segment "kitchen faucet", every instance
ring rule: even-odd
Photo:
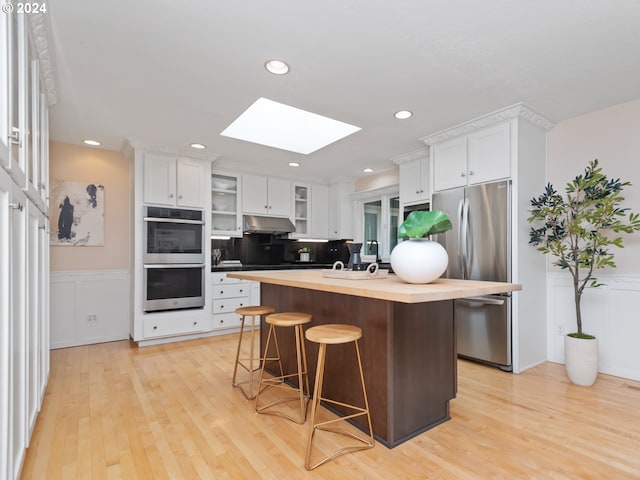
[[[378,263],[380,262],[379,251],[379,245],[377,241],[378,240],[373,240],[369,241],[369,254],[371,254],[371,251],[374,245],[375,245],[375,255],[376,257],[375,262]]]

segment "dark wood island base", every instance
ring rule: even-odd
[[[453,315],[453,300],[447,300],[418,303],[406,303],[265,283],[261,285],[261,304],[275,306],[278,312],[295,311],[310,313],[313,317],[309,326],[331,323],[344,323],[362,327],[363,335],[360,344],[363,367],[374,433],[378,441],[391,448],[449,419],[449,401],[456,396],[456,351]],[[330,345],[328,349],[323,395],[349,403],[361,403],[357,369],[350,367],[356,364],[355,353],[352,345]],[[295,370],[295,342],[288,328],[278,332],[280,347],[285,366],[290,371]],[[313,343],[306,343],[311,385],[315,376],[318,347]],[[266,322],[262,322],[262,343],[266,338]],[[359,427],[366,429],[366,419],[361,419]]]

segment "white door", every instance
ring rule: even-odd
[[[176,159],[169,156],[146,153],[144,155],[144,195],[145,203],[172,205],[176,205]]]
[[[468,135],[468,158],[469,180],[469,184],[483,183],[510,177],[510,124],[506,123],[485,129]]]
[[[465,136],[443,142],[432,146],[432,160],[434,163],[434,191],[438,191],[465,185],[467,184],[467,137]]]
[[[242,208],[244,213],[262,215],[268,214],[268,200],[267,177],[255,175],[244,174],[242,178]]]
[[[292,201],[291,182],[282,179],[274,178],[269,178],[268,183],[268,214],[270,215],[284,217],[290,217],[292,208],[291,199]]]
[[[203,207],[205,203],[205,195],[204,191],[205,185],[205,181],[208,177],[203,162],[192,159],[181,158],[177,160],[177,204],[182,206],[195,207]]]

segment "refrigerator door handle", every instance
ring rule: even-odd
[[[466,264],[465,251],[463,248],[465,238],[463,230],[464,222],[464,206],[465,200],[464,198],[459,201],[458,210],[458,216],[459,226],[457,234],[458,234],[458,245],[457,260],[459,264],[462,279],[466,279],[466,273],[465,266]]]
[[[462,237],[461,239],[460,248],[462,252],[463,272],[463,279],[469,279],[469,248],[468,244],[469,238],[469,203],[467,198],[465,197],[462,203],[462,214],[461,227],[460,229]]]
[[[469,297],[456,300],[458,301],[471,306],[474,305],[493,305],[500,306],[505,304],[505,300],[496,298],[486,297],[478,296],[480,297]]]

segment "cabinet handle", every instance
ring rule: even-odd
[[[153,330],[157,330],[158,327],[157,326],[153,326]]]
[[[415,193],[418,194],[421,192],[418,190],[416,190]]]
[[[474,174],[474,172],[473,171],[469,171],[469,174],[470,176]]]
[[[22,145],[19,136],[19,132],[17,132],[15,133],[7,136],[11,144],[18,145],[21,149]]]
[[[270,207],[267,205],[265,205],[264,208],[267,209]]]
[[[15,203],[13,203],[9,204],[9,207],[15,210],[17,210],[21,212],[23,211],[23,205],[19,202]]]
[[[462,174],[459,176],[464,177],[466,176],[465,173],[460,173]]]
[[[173,198],[175,196],[173,194],[169,194],[169,198]]]

